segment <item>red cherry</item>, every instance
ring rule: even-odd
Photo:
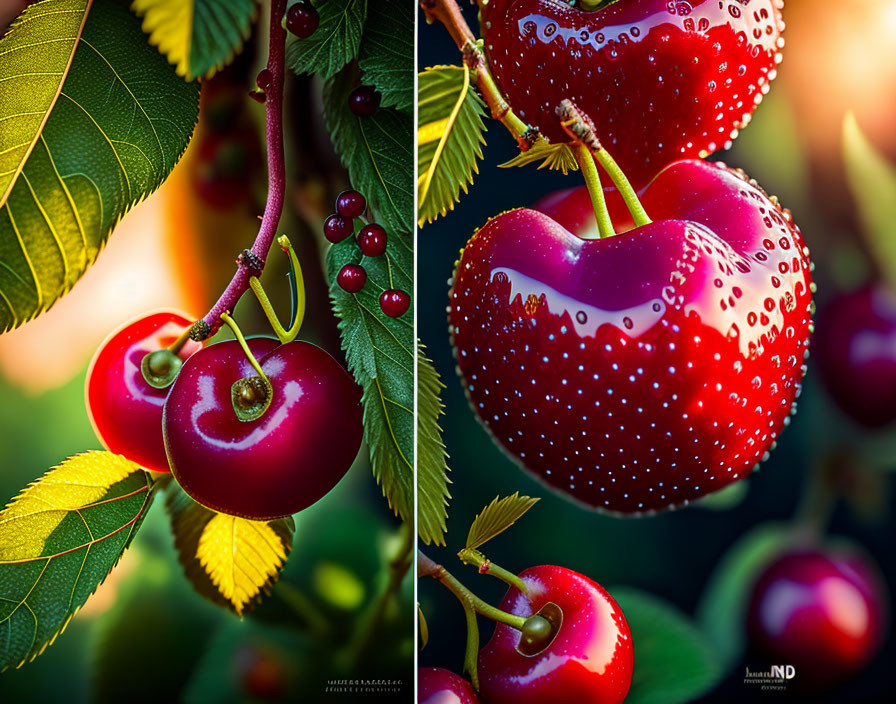
[[[458,675],[442,668],[434,667],[420,667],[418,671],[418,693],[417,704],[479,704],[479,700],[470,683]]]
[[[286,27],[288,31],[299,38],[306,39],[313,35],[319,26],[320,20],[319,13],[310,2],[301,1],[294,4],[287,10],[286,17]]]
[[[804,374],[811,318],[811,275],[807,248],[791,216],[744,176],[719,164],[687,159],[669,166],[644,191],[642,201],[653,223],[610,238],[586,241],[575,235],[584,229],[585,189],[564,192],[542,201],[542,211],[516,209],[490,220],[469,242],[456,269],[449,316],[459,369],[473,407],[494,438],[520,464],[555,489],[583,504],[610,512],[643,513],[681,505],[745,477],[766,454],[790,417]],[[615,190],[608,194],[617,230],[631,227]]]
[[[594,12],[554,0],[490,0],[481,10],[481,24],[487,60],[501,92],[521,119],[537,126],[551,141],[569,142],[554,112],[562,99],[571,99],[596,122],[597,132],[636,186],[642,186],[672,160],[712,153],[726,146],[749,120],[774,76],[781,56],[783,23],[778,0],[754,0],[747,7],[737,2],[710,0],[671,3],[667,0],[643,0],[613,3]]]
[[[323,349],[309,343],[297,341],[280,346],[273,338],[250,338],[249,346],[273,386],[273,396],[268,410],[259,418],[247,422],[236,417],[231,386],[241,378],[258,377],[235,339],[213,344],[190,358],[182,369],[165,404],[163,422],[165,445],[172,472],[183,489],[196,501],[214,510],[261,521],[292,514],[312,505],[329,492],[349,469],[361,445],[362,429],[359,387],[345,369]]]
[[[379,297],[380,306],[383,312],[388,316],[392,318],[397,318],[403,315],[408,310],[410,303],[410,297],[408,293],[402,290],[396,289],[386,289]]]
[[[361,117],[370,116],[376,113],[379,107],[381,99],[380,95],[373,87],[367,86],[360,86],[351,92],[349,98],[349,108],[354,115]]]
[[[869,427],[881,427],[896,420],[896,296],[883,286],[869,286],[855,292],[838,297],[822,310],[813,346],[816,353],[822,380],[841,409],[858,422]]]
[[[345,264],[337,275],[337,282],[339,286],[349,293],[357,293],[362,290],[367,280],[367,272],[362,266],[353,264]]]
[[[356,190],[347,190],[340,193],[336,200],[336,209],[337,213],[345,218],[355,218],[361,216],[365,211],[367,206],[365,197]]]
[[[271,84],[273,79],[273,77],[269,69],[266,68],[261,70],[258,74],[256,78],[256,85],[264,91],[267,91]]]
[[[342,241],[354,233],[354,228],[351,219],[347,219],[337,214],[332,214],[326,219],[324,225],[324,234],[327,240],[335,244]]]
[[[512,586],[500,604],[500,609],[526,618],[538,613],[551,616],[552,627],[546,646],[540,643],[534,654],[521,652],[521,633],[507,625],[498,624],[492,638],[479,654],[480,695],[491,704],[544,704],[548,702],[574,702],[578,704],[620,704],[625,698],[631,685],[634,659],[631,633],[621,609],[605,589],[587,577],[566,568],[554,566],[535,566],[519,574],[528,590],[528,597]],[[562,615],[558,620],[555,607],[559,607]]]
[[[361,250],[364,255],[370,257],[380,256],[386,252],[387,242],[387,235],[385,229],[381,226],[375,223],[364,226],[361,230],[358,236],[358,242]]]
[[[162,410],[170,388],[155,388],[146,381],[141,370],[141,365],[146,355],[163,349],[172,344],[193,321],[179,311],[158,311],[129,322],[113,332],[99,348],[89,367],[86,384],[86,398],[89,417],[97,436],[105,448],[112,452],[123,455],[146,469],[161,472],[169,472],[162,434]],[[184,360],[202,347],[199,343],[188,340],[177,357]]]
[[[795,683],[805,690],[825,688],[856,674],[868,664],[881,646],[886,628],[888,605],[882,579],[876,566],[857,552],[834,552],[827,550],[788,553],[778,559],[765,570],[756,583],[748,610],[747,629],[754,651],[776,664],[790,664],[796,668]]]

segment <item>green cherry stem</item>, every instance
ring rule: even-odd
[[[261,379],[263,379],[267,386],[270,386],[270,381],[262,369],[259,363],[249,348],[244,336],[236,323],[228,313],[225,312],[220,314],[220,318],[230,328],[252,367]]]
[[[590,165],[585,164],[583,148],[604,168],[622,197],[632,217],[636,227],[641,227],[652,222],[642,205],[635,190],[617,163],[602,145],[597,136],[595,127],[591,119],[570,100],[563,100],[557,108],[556,113],[561,120],[561,126],[574,143],[573,148],[586,180],[593,204],[595,200],[594,176],[589,176]],[[598,213],[598,224],[601,217]],[[595,206],[596,214],[599,209]]]
[[[480,552],[472,548],[464,548],[458,554],[459,559],[466,564],[471,565],[477,568],[480,574],[486,574],[497,578],[517,589],[524,594],[528,594],[528,590],[521,578],[513,573],[493,563]]]
[[[190,340],[190,333],[193,327],[188,326],[166,349],[174,354],[179,354],[182,349],[188,340]]]
[[[588,148],[583,143],[578,143],[573,146],[573,150],[582,173],[589,193],[597,224],[600,240],[616,234],[613,225],[609,212],[599,174],[595,164],[594,157]],[[593,239],[584,235],[583,239]]]
[[[492,606],[480,598],[476,596],[442,566],[436,563],[418,550],[418,576],[428,576],[434,578],[446,587],[462,602],[469,601],[476,613],[492,620],[509,626],[517,630],[522,630],[525,625],[527,619],[523,617],[514,615]]]
[[[478,692],[480,687],[478,673],[478,657],[480,636],[475,608],[469,599],[461,599],[461,603],[464,609],[467,632],[463,670],[470,678],[473,688]]]
[[[291,325],[288,330],[283,327],[259,279],[255,276],[250,277],[249,284],[281,344],[285,344],[296,339],[304,319],[306,304],[304,283],[300,264],[293,248],[286,236],[281,236],[277,241],[281,248],[289,257],[291,272],[291,279],[293,298],[293,309]]]

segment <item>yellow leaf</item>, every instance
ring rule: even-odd
[[[112,485],[141,470],[139,466],[122,456],[102,451],[92,451],[71,457],[27,487],[0,513],[0,561],[5,562],[28,559],[42,554],[45,541],[69,513],[83,511],[104,497]]]
[[[175,65],[177,73],[182,76],[188,75],[193,22],[194,3],[190,0],[134,0],[132,10],[143,17],[143,31],[150,35],[150,42]]]
[[[263,588],[268,588],[276,579],[286,559],[287,551],[278,535],[269,523],[250,520],[218,513],[212,517],[205,526],[200,536],[196,556],[222,596],[230,603],[238,614],[242,614],[245,607],[255,599]]]

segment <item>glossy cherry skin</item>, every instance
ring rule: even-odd
[[[381,97],[379,93],[372,87],[368,86],[360,86],[351,92],[349,98],[349,107],[352,113],[360,117],[370,116],[376,113],[380,105]]]
[[[324,228],[324,234],[327,240],[334,244],[342,241],[353,234],[354,228],[351,219],[343,217],[337,214],[332,214],[325,219]]]
[[[796,669],[795,683],[803,690],[824,688],[855,675],[869,663],[882,644],[888,618],[888,600],[878,568],[857,552],[827,550],[792,552],[780,557],[765,570],[756,583],[748,610],[747,629],[752,647],[757,654],[776,664],[792,664]]]
[[[114,453],[123,455],[146,469],[159,472],[169,472],[162,434],[162,411],[170,388],[158,389],[147,384],[141,370],[142,359],[148,354],[164,348],[173,343],[193,321],[184,314],[176,311],[156,311],[124,325],[111,334],[98,350],[89,367],[86,384],[86,398],[89,417],[97,436],[105,448]],[[188,341],[178,355],[184,360],[202,347],[199,343]]]
[[[302,1],[294,4],[289,8],[286,14],[286,27],[289,32],[302,39],[306,39],[313,35],[317,29],[320,21],[319,14],[315,7],[310,2]]]
[[[256,520],[265,520],[296,513],[323,498],[345,474],[358,454],[362,436],[360,389],[345,369],[324,350],[307,342],[295,341],[281,346],[274,338],[251,338],[249,346],[273,386],[273,399],[266,413],[254,421],[238,420],[231,401],[231,385],[241,378],[256,376],[238,343],[234,339],[211,345],[192,357],[182,369],[165,405],[163,420],[165,446],[172,472],[184,491],[201,504],[217,511]]]
[[[374,223],[362,228],[358,236],[358,242],[361,250],[364,255],[370,257],[380,256],[386,252],[387,244],[387,235],[385,229],[378,224]]]
[[[748,4],[733,0],[691,0],[687,3],[664,0],[619,0],[600,10],[588,11],[554,0],[491,0],[481,8],[481,26],[487,60],[502,93],[521,120],[537,126],[551,141],[569,141],[554,111],[563,99],[572,99],[596,124],[598,136],[638,188],[673,160],[711,153],[727,145],[748,121],[774,77],[783,45],[780,0],[753,0]]]
[[[542,212],[520,208],[491,219],[468,243],[457,266],[450,300],[449,319],[458,367],[473,409],[492,436],[515,461],[563,495],[601,511],[636,515],[681,505],[747,476],[769,450],[791,415],[804,373],[811,319],[811,274],[807,248],[791,217],[741,174],[709,162],[688,160],[669,165],[641,195],[652,224],[601,240],[582,241],[573,231],[590,229],[580,207],[582,191],[565,192],[542,202]],[[618,231],[632,226],[614,191],[608,195]]]
[[[353,190],[346,190],[339,194],[336,200],[336,210],[338,214],[345,218],[355,218],[360,216],[365,212],[367,205],[365,197],[360,192]]]
[[[367,272],[362,266],[353,264],[345,264],[337,275],[337,283],[344,290],[350,293],[356,293],[362,290],[367,280]]]
[[[409,308],[410,304],[410,296],[407,292],[397,289],[390,289],[383,291],[379,298],[380,307],[386,316],[393,318],[397,318],[405,314]]]
[[[445,669],[436,667],[420,667],[418,671],[418,693],[417,704],[479,704],[479,700],[469,682],[458,675]]]
[[[509,626],[498,624],[490,641],[480,652],[478,663],[481,697],[491,704],[543,704],[547,702],[574,702],[578,704],[620,704],[625,698],[631,685],[634,659],[631,633],[622,611],[606,590],[588,577],[563,567],[551,566],[535,566],[519,574],[528,591],[528,597],[515,588],[510,588],[499,606],[502,610],[524,617],[532,616],[550,602],[562,610],[562,622],[550,644],[536,655],[524,655],[517,650],[521,634]]]
[[[862,425],[875,428],[890,424],[896,419],[896,295],[883,286],[875,285],[842,295],[832,301],[821,311],[814,347],[822,380],[839,407],[848,415]]]

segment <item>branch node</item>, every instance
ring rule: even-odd
[[[264,260],[258,255],[251,250],[247,248],[240,253],[236,259],[237,266],[245,267],[251,276],[260,277],[264,268]]]
[[[201,319],[194,323],[190,330],[189,336],[191,340],[199,342],[203,341],[208,338],[211,333],[211,327],[205,320]]]
[[[590,117],[580,110],[572,100],[564,99],[556,109],[556,114],[561,120],[561,125],[570,137],[584,145],[593,153],[603,150],[596,133],[596,128]]]

